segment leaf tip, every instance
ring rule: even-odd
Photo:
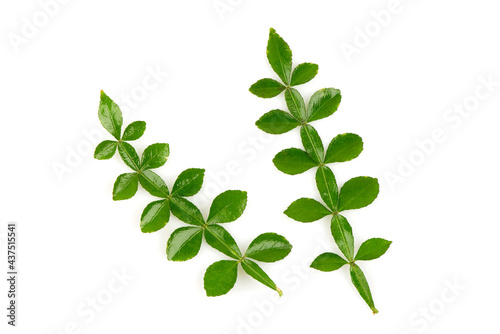
[[[279,297],[282,297],[283,295],[283,293],[281,289],[277,287],[276,288],[277,293],[278,291]]]

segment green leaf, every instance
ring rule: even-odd
[[[239,218],[242,214],[246,206],[247,202],[247,192],[243,191],[235,190],[229,190],[220,194],[216,197],[212,203],[207,221],[210,224],[226,223],[234,221]]]
[[[311,263],[310,267],[321,271],[328,272],[334,271],[339,269],[344,265],[348,263],[348,262],[338,255],[330,252],[327,252],[320,255]]]
[[[309,122],[321,119],[329,116],[333,114],[337,109],[340,103],[341,99],[341,95],[339,90],[332,88],[326,88],[318,91],[314,93],[309,102],[307,111],[308,113],[308,120]]]
[[[267,47],[267,57],[271,66],[275,72],[287,86],[290,82],[290,80],[292,65],[292,53],[287,43],[276,33],[275,29],[271,28],[270,30],[269,39]]]
[[[332,139],[327,149],[325,159],[325,163],[343,162],[352,160],[358,156],[362,152],[363,148],[363,143],[362,139],[358,135],[350,133],[344,133],[346,134],[341,134]]]
[[[318,66],[317,64],[309,63],[302,63],[295,67],[293,71],[291,79],[291,84],[289,85],[293,86],[300,85],[308,82],[314,78],[317,75],[318,71]]]
[[[137,140],[138,139],[144,134],[146,127],[146,123],[143,121],[137,121],[128,125],[124,131],[122,138],[122,140],[129,141]]]
[[[336,211],[338,207],[339,195],[338,187],[336,181],[335,177],[331,169],[326,166],[321,166],[317,169],[316,176],[316,185],[321,197],[326,204],[331,210]]]
[[[342,211],[361,208],[369,205],[375,200],[379,192],[379,186],[377,178],[365,177],[357,177],[351,179],[344,184],[340,190],[339,203],[339,211]]]
[[[170,215],[169,200],[159,200],[149,203],[143,211],[141,218],[141,224],[140,224],[142,232],[147,233],[153,232],[157,231],[161,229],[168,223]]]
[[[115,141],[105,140],[100,143],[96,148],[94,154],[94,158],[100,160],[104,160],[109,159],[114,156],[118,143]]]
[[[231,260],[221,260],[210,265],[207,269],[204,276],[204,286],[207,296],[218,296],[223,295],[230,291],[234,286],[236,282],[237,276],[237,272],[238,262]]]
[[[118,200],[125,200],[130,198],[134,196],[137,191],[138,187],[138,179],[136,173],[125,173],[118,176],[114,184],[113,191],[113,200],[117,201]]]
[[[318,165],[305,151],[295,148],[289,148],[291,149],[286,149],[280,152],[274,157],[273,162],[277,169],[286,174],[293,175],[299,174],[304,172]]]
[[[360,268],[356,264],[352,263],[350,267],[351,280],[361,296],[363,298],[374,314],[378,314],[378,310],[375,307],[374,303],[368,283],[364,274]]]
[[[301,126],[300,133],[301,139],[305,150],[314,161],[318,164],[322,163],[324,159],[324,148],[321,139],[318,134],[316,130],[308,124],[306,124]]]
[[[203,229],[199,227],[182,227],[177,229],[171,234],[169,239],[167,243],[167,247],[166,251],[168,260],[177,261],[185,261],[190,259],[196,256],[200,249],[202,241],[203,235]]]
[[[383,255],[387,251],[390,246],[392,242],[381,238],[373,238],[365,241],[360,247],[356,255],[355,260],[371,260],[376,259]]]
[[[208,225],[205,230],[205,239],[209,245],[217,250],[230,257],[236,259],[241,259],[241,253],[234,239],[222,226],[218,225]]]
[[[173,188],[172,193],[181,196],[188,197],[194,195],[200,191],[203,183],[205,169],[190,168],[182,172],[177,178],[174,184]]]
[[[287,88],[277,81],[269,78],[259,80],[250,87],[250,92],[255,95],[262,98],[271,98],[277,96]]]
[[[129,143],[125,142],[120,142],[118,145],[118,151],[124,163],[132,169],[136,171],[138,171],[140,166],[140,160],[135,149]]]
[[[144,151],[142,156],[142,160],[141,169],[152,169],[160,167],[165,164],[169,155],[169,145],[164,143],[156,143],[147,147]]]
[[[202,215],[199,209],[192,203],[184,198],[177,196],[173,196],[171,199],[170,208],[174,216],[180,220],[188,224],[201,226],[205,223]]]
[[[260,261],[265,262],[273,262],[278,261],[286,257],[290,253],[292,246],[285,237],[282,236],[275,233],[264,233],[255,238],[250,244],[244,256],[250,258]]]
[[[274,134],[280,134],[288,132],[296,127],[300,124],[293,116],[286,112],[278,109],[275,109],[265,114],[255,123],[258,128],[267,133]]]
[[[163,198],[167,198],[169,195],[169,191],[167,186],[164,181],[160,176],[153,172],[149,170],[143,170],[139,175],[139,181],[142,187],[152,195],[158,197]]]
[[[288,108],[291,114],[297,119],[301,121],[305,121],[307,117],[307,113],[304,100],[299,92],[295,88],[291,88],[286,90],[285,95],[285,100]]]
[[[252,277],[266,286],[278,292],[279,296],[282,296],[282,292],[276,285],[268,275],[254,262],[248,259],[244,259],[241,263],[242,267],[246,273]]]
[[[341,251],[346,257],[349,261],[353,261],[354,255],[354,240],[353,236],[352,229],[346,218],[340,215],[334,215],[331,222],[331,232],[334,239],[337,245]]]
[[[333,213],[316,200],[308,198],[300,198],[292,203],[284,212],[287,216],[297,221],[302,222],[313,222]]]
[[[100,95],[100,102],[99,106],[98,115],[100,121],[102,125],[115,139],[120,140],[121,132],[121,127],[123,123],[122,113],[118,105],[115,103],[101,90]]]

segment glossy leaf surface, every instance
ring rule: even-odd
[[[229,190],[220,194],[216,197],[212,203],[207,221],[210,224],[226,223],[234,221],[239,218],[242,214],[246,206],[247,202],[247,194],[245,191],[233,190]]]
[[[293,202],[284,212],[287,216],[297,221],[302,222],[312,222],[320,219],[332,213],[319,202],[313,199],[307,198],[302,198]]]
[[[360,268],[355,264],[351,264],[350,269],[351,280],[361,296],[363,298],[374,314],[378,313],[378,311],[375,307],[374,303],[368,283],[364,274]]]
[[[297,148],[290,148],[284,150],[280,152],[274,157],[273,162],[277,169],[286,174],[293,175],[299,174],[304,172],[318,165],[306,152]]]
[[[205,239],[210,246],[216,249],[226,255],[232,258],[237,259],[241,258],[241,253],[234,239],[222,226],[218,225],[208,225],[205,231]]]
[[[268,78],[259,80],[250,87],[250,92],[255,95],[262,98],[270,98],[274,97],[278,95],[285,90],[285,86],[275,80]]]
[[[355,260],[371,260],[376,259],[386,253],[392,242],[381,238],[373,238],[365,241],[360,247],[356,255]]]
[[[308,124],[306,124],[301,127],[300,132],[301,139],[305,150],[312,159],[318,164],[322,163],[324,159],[324,148],[320,137],[316,130]]]
[[[140,160],[138,155],[136,151],[133,146],[126,142],[120,142],[118,145],[118,151],[122,159],[127,166],[136,171],[138,171],[140,167]]]
[[[337,245],[346,258],[351,262],[354,258],[354,239],[351,227],[346,218],[340,215],[335,215],[331,221],[331,232],[334,239]]]
[[[311,263],[311,267],[320,271],[329,272],[337,270],[343,266],[348,263],[345,259],[334,253],[327,252],[320,255]]]
[[[174,184],[173,188],[172,193],[180,196],[189,197],[194,195],[200,191],[202,187],[204,178],[205,169],[191,168],[182,172],[177,178]]]
[[[196,256],[200,249],[203,237],[203,229],[199,227],[182,227],[177,229],[171,234],[169,239],[167,243],[167,249],[166,251],[168,260],[177,261],[185,261],[190,259]]]
[[[337,109],[340,103],[341,99],[340,91],[336,89],[332,88],[326,88],[318,91],[314,93],[309,102],[307,110],[308,114],[308,120],[309,122],[321,119],[329,116],[333,114]]]
[[[307,112],[304,100],[300,93],[294,88],[288,88],[285,93],[285,100],[288,108],[291,114],[298,120],[305,121],[307,118]]]
[[[317,169],[316,176],[316,185],[321,197],[331,211],[336,211],[338,207],[339,195],[338,187],[336,181],[335,177],[331,169],[326,166],[321,166]]]
[[[146,122],[142,121],[135,121],[127,126],[123,133],[122,140],[129,141],[131,141],[139,139],[144,134],[146,127]]]
[[[137,191],[138,187],[138,179],[136,173],[125,173],[118,176],[114,184],[113,191],[113,200],[117,201],[118,200],[123,200],[128,199],[134,196]]]
[[[317,75],[318,71],[318,66],[317,64],[309,63],[302,63],[295,67],[295,68],[292,73],[291,82],[291,86],[294,86],[303,84],[308,82],[314,78]]]
[[[158,197],[163,198],[167,198],[169,195],[169,191],[167,186],[163,179],[157,174],[150,170],[143,170],[139,175],[139,181],[142,187],[152,195]]]
[[[365,207],[372,203],[378,195],[379,191],[379,184],[377,178],[367,177],[357,177],[351,179],[344,184],[340,190],[339,203],[339,211],[343,211]]]
[[[250,258],[260,261],[265,262],[273,262],[278,261],[286,257],[290,253],[292,246],[285,237],[282,236],[275,233],[264,233],[255,238],[250,244],[244,256]]]
[[[98,116],[100,121],[102,125],[116,140],[120,140],[122,123],[123,125],[122,113],[118,105],[113,101],[101,90],[100,97],[100,102],[98,112]]]
[[[168,158],[169,154],[169,145],[164,143],[156,143],[147,147],[144,151],[142,156],[142,160],[141,169],[152,169],[160,167],[165,164]]]
[[[248,259],[245,259],[245,260],[241,262],[242,267],[246,273],[261,283],[270,288],[278,292],[279,295],[282,296],[282,292],[276,285],[268,275],[254,262]]]
[[[201,226],[204,224],[204,220],[202,214],[198,208],[192,203],[184,198],[177,196],[173,196],[170,201],[170,208],[174,216],[180,220],[188,224]]]
[[[204,286],[207,296],[218,296],[223,295],[230,291],[234,286],[236,282],[237,278],[237,269],[238,265],[237,261],[227,260],[221,260],[210,265],[207,269],[204,276]]]
[[[169,200],[160,200],[149,203],[143,211],[141,218],[141,231],[145,233],[149,233],[157,231],[161,229],[168,223],[170,215]]]
[[[276,74],[280,77],[284,84],[288,85],[290,83],[290,79],[292,67],[292,53],[287,43],[276,33],[275,29],[271,28],[267,47],[267,57],[270,64]]]
[[[301,124],[293,117],[293,116],[286,112],[278,109],[275,109],[265,114],[255,123],[258,128],[267,133],[272,134],[280,134],[285,133],[295,128]]]
[[[114,156],[118,143],[115,141],[105,140],[98,144],[98,145],[95,150],[94,154],[94,158],[100,160],[104,160],[109,159]]]
[[[325,159],[325,163],[329,163],[342,162],[349,161],[357,157],[362,152],[363,148],[363,143],[362,139],[358,135],[350,133],[344,133],[346,134],[341,134],[332,139],[327,149]]]

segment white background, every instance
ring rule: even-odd
[[[1,253],[5,254],[6,223],[18,221],[19,243],[18,327],[12,333],[274,333],[299,332],[380,333],[388,334],[489,332],[498,326],[498,221],[500,86],[493,87],[489,95],[480,78],[500,81],[500,60],[498,6],[491,0],[459,1],[401,0],[382,28],[372,15],[392,8],[389,1],[220,1],[232,10],[217,12],[214,1],[67,1],[46,22],[39,1],[3,1],[0,6],[2,42],[1,81]],[[336,114],[314,124],[326,144],[338,133],[353,132],[363,137],[366,148],[357,160],[332,166],[340,184],[357,175],[378,176],[382,188],[379,197],[369,208],[345,213],[355,232],[356,246],[370,237],[381,237],[394,241],[386,256],[361,265],[368,278],[379,314],[374,317],[350,282],[347,266],[336,272],[302,271],[319,252],[337,249],[329,233],[328,219],[305,225],[289,219],[281,212],[297,197],[319,198],[314,186],[314,171],[291,177],[276,170],[271,160],[281,149],[300,146],[298,130],[268,139],[254,125],[255,120],[271,109],[285,107],[283,96],[265,101],[247,92],[250,85],[262,77],[274,77],[265,54],[269,28],[273,26],[292,48],[295,64],[307,61],[319,64],[319,76],[299,89],[307,98],[319,88],[332,87],[342,89],[342,102]],[[117,175],[128,170],[116,155],[111,161],[94,161],[85,132],[108,138],[98,122],[97,110],[101,88],[127,110],[123,123],[146,120],[147,132],[135,145],[140,152],[152,142],[169,142],[172,151],[168,163],[158,170],[170,186],[181,171],[191,167],[207,168],[207,178],[202,194],[193,198],[206,215],[213,195],[227,189],[248,190],[249,200],[245,214],[227,227],[243,249],[260,233],[272,231],[285,235],[295,247],[286,260],[262,266],[286,294],[276,305],[273,292],[241,272],[235,287],[226,297],[206,298],[201,280],[207,266],[226,257],[204,244],[197,258],[181,264],[167,261],[165,247],[169,234],[182,224],[174,218],[160,233],[142,234],[139,227],[140,212],[152,198],[142,190],[129,201],[112,202],[111,189]],[[445,138],[424,156],[415,141],[428,141],[440,128]],[[132,277],[116,294],[106,290],[118,271]],[[398,174],[402,159],[416,161],[395,184],[388,181],[388,173]],[[2,328],[6,328],[7,287],[3,278],[0,285]],[[99,312],[89,311],[88,300],[112,296]],[[164,71],[154,88],[141,87],[151,71]],[[32,35],[22,36],[26,20],[40,25]],[[466,103],[471,111],[463,118],[449,109]],[[349,58],[341,50],[348,43],[358,51]],[[129,109],[122,94],[139,96]],[[369,40],[360,41],[359,30],[371,29]],[[239,166],[230,178],[224,176],[234,163]],[[54,167],[66,165],[66,172],[58,176]],[[24,39],[17,47],[10,41],[15,37]],[[475,97],[476,89],[483,94],[481,100]],[[461,286],[455,291],[448,289],[453,284]]]

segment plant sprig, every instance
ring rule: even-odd
[[[303,149],[291,148],[283,150],[274,157],[273,162],[277,169],[286,174],[293,175],[302,173],[313,168],[317,168],[315,177],[317,189],[324,204],[312,198],[301,198],[293,202],[284,212],[289,217],[300,222],[312,222],[331,215],[331,233],[336,244],[345,258],[333,253],[325,253],[320,255],[312,262],[311,267],[321,271],[334,271],[349,263],[352,282],[373,313],[377,313],[366,277],[356,262],[376,259],[386,252],[392,242],[379,238],[369,239],[362,244],[357,252],[354,251],[354,239],[351,226],[345,217],[339,214],[344,211],[362,208],[372,203],[378,195],[379,191],[378,179],[370,177],[356,177],[345,182],[339,190],[335,177],[328,164],[349,161],[357,157],[363,150],[363,142],[360,136],[352,133],[339,134],[331,140],[326,150],[318,133],[309,123],[328,117],[337,111],[341,98],[340,90],[333,88],[320,89],[313,94],[306,105],[303,97],[295,87],[308,82],[314,78],[318,72],[318,65],[311,63],[301,63],[292,70],[292,53],[287,43],[271,27],[267,47],[267,57],[272,68],[282,82],[269,78],[259,80],[250,87],[250,92],[261,98],[270,98],[280,95],[283,91],[288,111],[274,109],[265,114],[256,122],[256,126],[263,131],[272,134],[283,134],[299,126]]]
[[[262,262],[275,262],[284,258],[290,253],[292,246],[284,237],[275,233],[265,233],[258,236],[251,242],[245,254],[243,254],[232,236],[221,224],[233,222],[243,214],[247,203],[247,192],[238,190],[228,190],[216,196],[211,205],[207,219],[204,218],[200,210],[185,197],[192,197],[202,189],[205,169],[194,168],[186,169],[176,179],[170,192],[166,182],[152,170],[164,166],[171,152],[167,143],[156,143],[147,147],[140,158],[135,149],[129,142],[140,138],[145,133],[146,123],[142,121],[133,122],[122,131],[123,120],[120,108],[102,90],[98,114],[102,126],[116,139],[102,141],[95,149],[94,157],[99,160],[112,159],[117,149],[123,161],[132,171],[118,176],[113,187],[113,201],[130,199],[136,194],[139,184],[151,195],[161,199],[150,202],[143,211],[140,220],[141,231],[145,233],[155,232],[165,227],[170,218],[170,213],[189,226],[178,228],[172,232],[167,242],[166,253],[169,261],[185,261],[193,258],[199,253],[203,239],[212,247],[231,259],[216,262],[208,267],[204,276],[204,286],[207,296],[217,296],[225,294],[231,290],[236,282],[238,264],[249,275],[266,286],[276,291],[281,296],[282,292],[273,281],[254,260]]]

